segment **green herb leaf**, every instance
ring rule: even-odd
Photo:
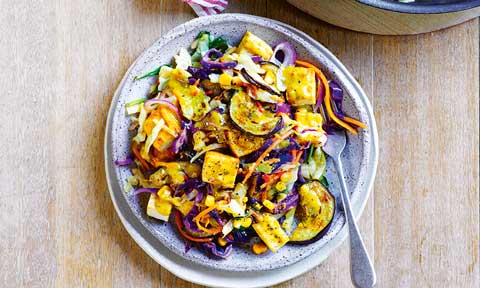
[[[312,144],[309,149],[309,151],[307,159],[307,163],[311,163],[309,162],[311,161],[314,149],[314,147]]]
[[[168,64],[165,64],[160,66],[154,70],[147,73],[141,76],[136,76],[134,79],[134,81],[142,79],[149,77],[158,75],[160,71],[163,66],[172,67]]]
[[[144,98],[140,99],[137,99],[129,102],[124,105],[127,107],[128,107],[139,104],[145,102],[146,99]]]
[[[229,47],[229,45],[226,39],[221,36],[220,36],[211,41],[209,46],[211,50],[213,48],[214,48],[223,52],[225,52]]]
[[[321,185],[324,185],[327,189],[329,186],[328,182],[325,176],[322,176],[321,180],[320,178],[320,182],[323,184]]]
[[[202,38],[203,35],[207,35],[210,36],[210,32],[208,31],[200,31],[197,35],[195,39],[196,40]]]

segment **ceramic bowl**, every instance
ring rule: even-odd
[[[127,178],[131,174],[128,168],[114,166],[114,160],[124,158],[130,154],[129,118],[125,114],[125,103],[145,96],[154,79],[133,81],[134,77],[154,69],[163,63],[169,63],[181,47],[188,47],[199,31],[206,30],[217,36],[223,35],[236,45],[247,30],[252,32],[272,45],[286,39],[296,47],[300,58],[316,64],[324,71],[328,78],[337,81],[345,91],[346,96],[344,101],[345,111],[368,125],[370,129],[361,131],[357,136],[348,136],[348,143],[343,156],[346,178],[351,194],[354,213],[359,216],[367,200],[374,178],[378,153],[376,127],[369,101],[356,81],[345,68],[327,49],[305,34],[283,23],[254,16],[238,14],[224,14],[215,16],[197,18],[179,26],[164,35],[156,42],[142,53],[129,69],[114,95],[108,117],[105,139],[105,160],[107,177],[112,200],[121,219],[127,230],[142,248],[163,266],[177,275],[190,281],[206,285],[228,287],[237,279],[240,286],[247,287],[262,286],[263,282],[254,277],[266,279],[272,273],[276,274],[274,282],[287,280],[314,267],[345,239],[346,234],[345,217],[339,204],[333,222],[327,234],[317,242],[304,246],[286,245],[276,253],[266,253],[262,255],[255,255],[250,250],[236,247],[232,256],[226,260],[213,260],[195,248],[185,253],[185,244],[173,225],[152,219],[145,214],[146,199],[126,192],[123,188]],[[327,176],[332,192],[340,204],[338,181],[329,161],[327,168]],[[297,272],[279,277],[277,272],[296,265]],[[304,258],[317,254],[313,261]]]

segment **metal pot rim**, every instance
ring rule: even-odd
[[[359,2],[373,7],[396,12],[412,14],[436,14],[456,12],[474,8],[480,6],[480,0],[469,0],[456,3],[444,4],[427,4],[405,3],[396,2],[380,0],[356,0]]]

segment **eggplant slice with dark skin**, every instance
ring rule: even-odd
[[[302,185],[299,189],[300,202],[297,208],[299,223],[297,227],[291,234],[289,243],[294,244],[307,244],[312,243],[320,239],[327,232],[334,217],[336,204],[333,195],[318,181],[313,181]]]
[[[237,90],[230,100],[229,112],[232,122],[242,131],[252,135],[265,137],[273,134],[280,130],[283,122],[281,117],[276,116],[274,113],[266,109],[261,112],[258,107],[246,92],[239,90]]]

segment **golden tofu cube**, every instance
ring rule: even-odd
[[[287,100],[291,105],[296,106],[311,105],[315,105],[316,101],[316,81],[314,69],[301,67],[290,66],[285,68],[283,73],[285,78],[285,82],[287,95]]]
[[[226,188],[233,188],[235,184],[235,180],[239,166],[239,159],[231,156],[225,155],[221,153],[213,151],[208,151],[205,156],[202,172],[202,181],[213,184],[222,186]]]
[[[242,39],[241,43],[239,44],[237,52],[240,54],[246,52],[252,55],[258,55],[267,60],[273,55],[273,51],[271,47],[264,41],[260,38],[249,31],[247,31]]]
[[[162,188],[158,193],[159,197],[151,193],[147,206],[147,215],[154,218],[164,221],[168,221],[170,215],[172,210],[172,204],[163,198],[170,195],[171,189],[167,186],[163,186],[168,188],[166,189]],[[169,195],[164,195],[167,191]]]
[[[315,144],[323,144],[326,140],[324,131],[322,127],[323,123],[323,118],[321,114],[317,113],[309,112],[305,109],[301,108],[295,114],[295,119],[298,123],[297,128],[296,127],[298,134],[297,139],[300,144],[304,144],[308,142]]]
[[[321,114],[319,113],[308,112],[306,109],[298,109],[298,110],[295,114],[295,120],[301,124],[301,125],[316,129],[321,129],[323,124],[323,118]]]
[[[263,216],[263,221],[258,223],[252,224],[252,226],[262,240],[268,247],[272,252],[275,252],[283,246],[289,241],[289,238],[285,231],[282,229],[278,221],[272,216],[267,214]]]

